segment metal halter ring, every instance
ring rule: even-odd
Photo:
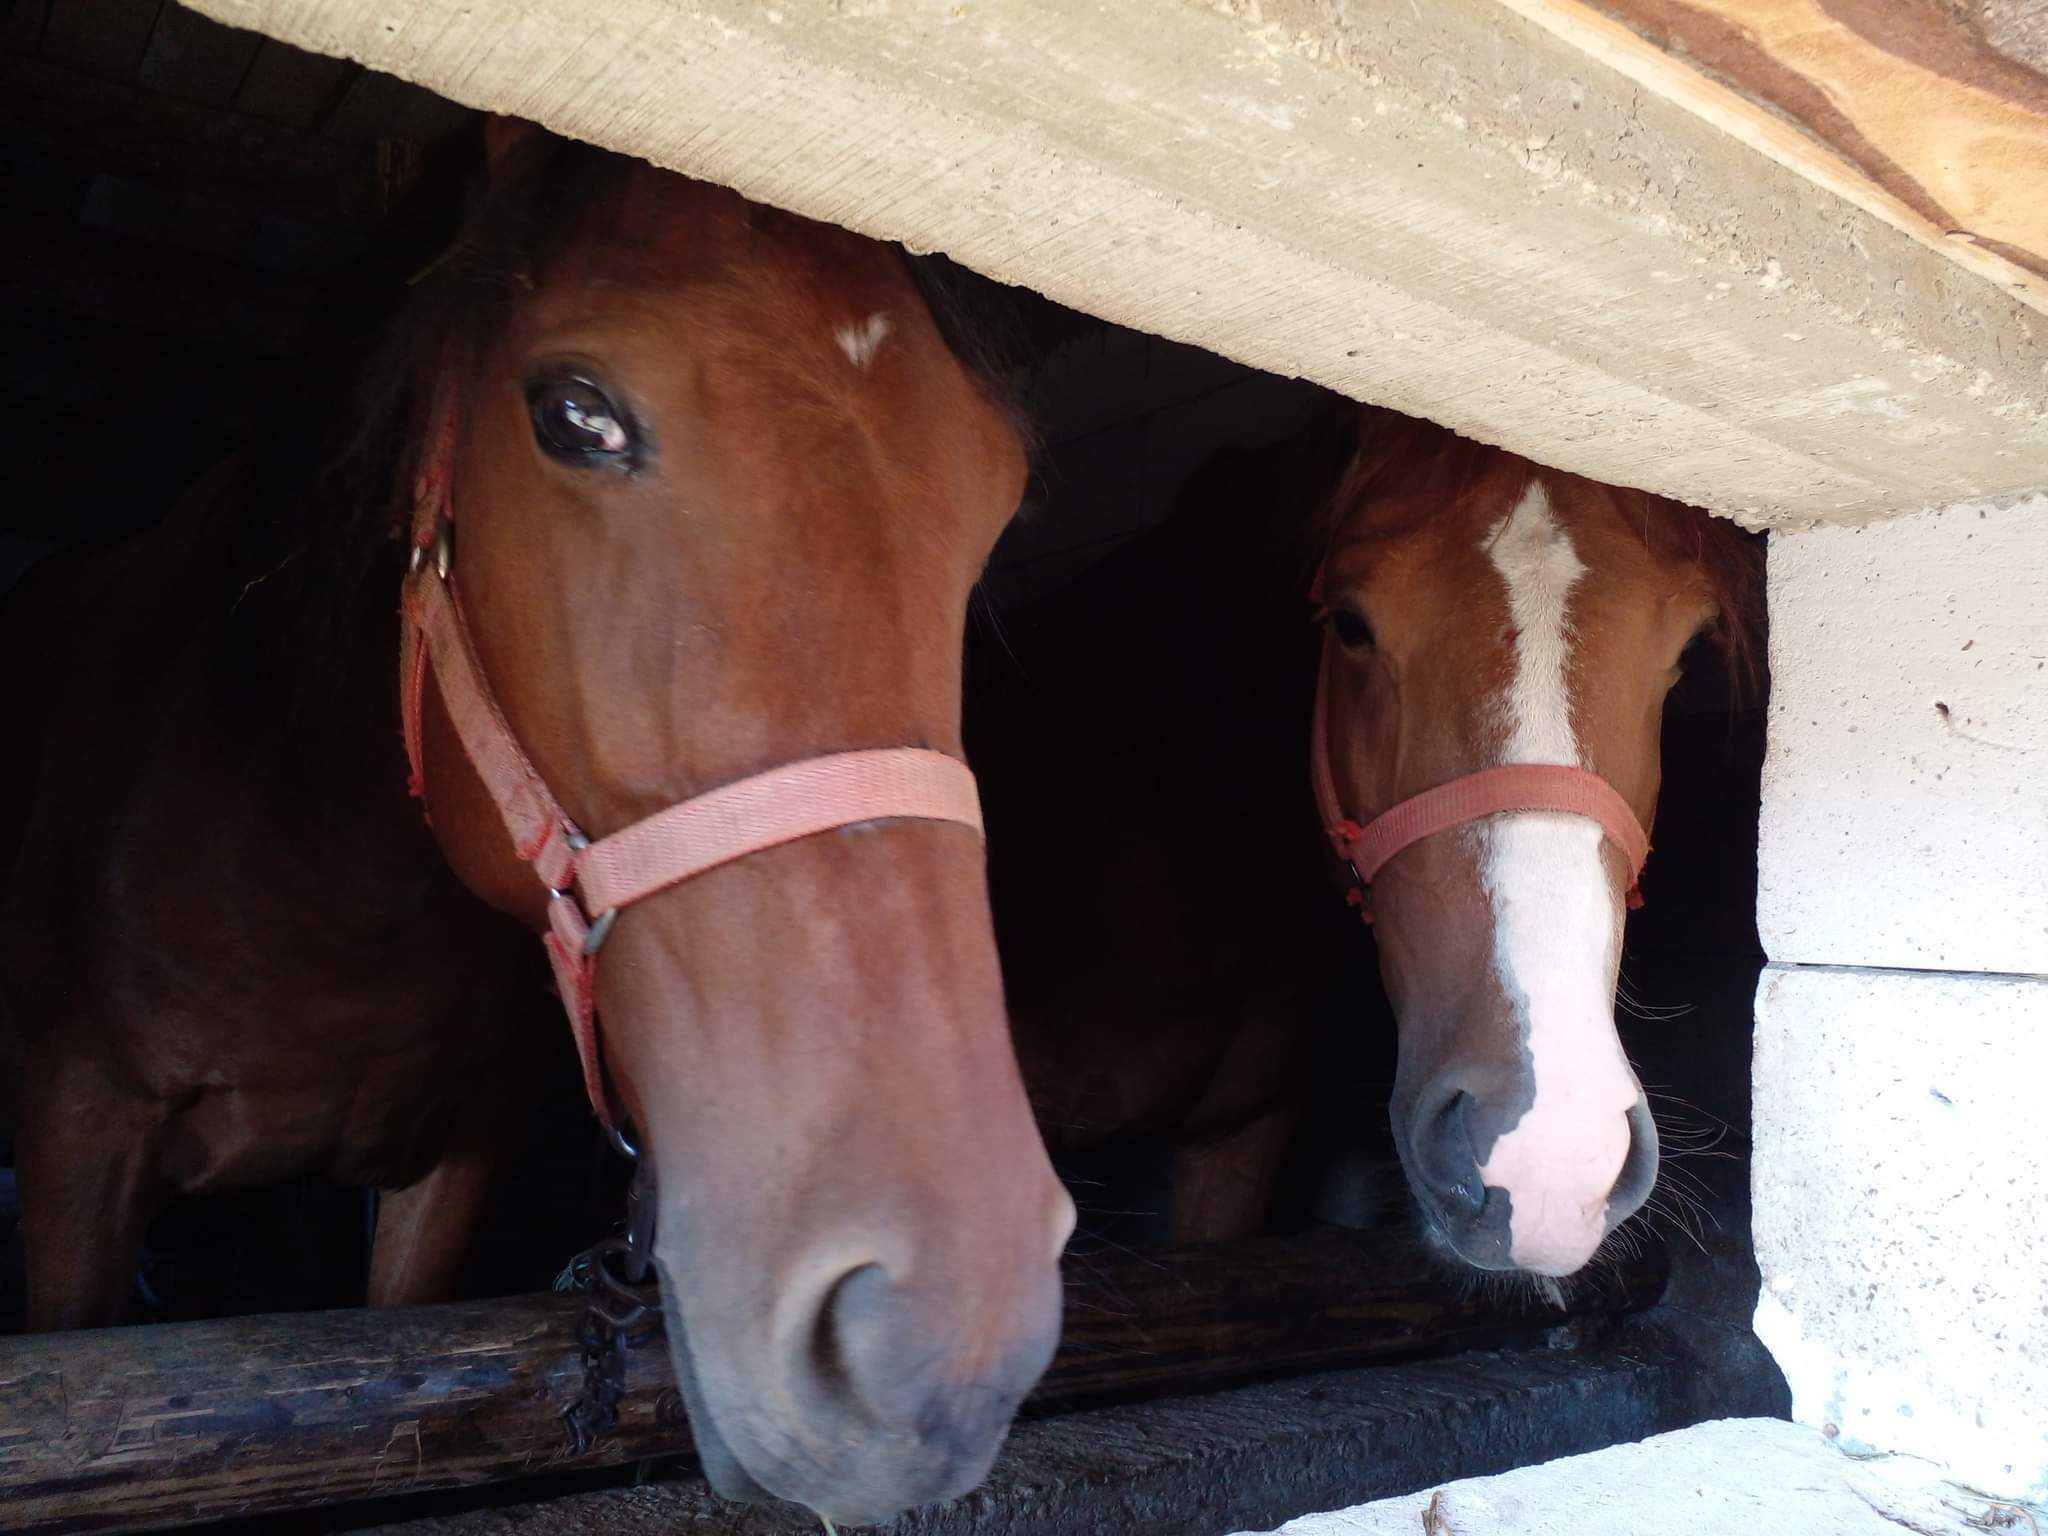
[[[615,1120],[606,1126],[607,1137],[614,1150],[629,1161],[637,1161],[641,1155],[639,1146],[622,1121]]]
[[[593,916],[585,909],[583,913],[586,927],[581,953],[586,958],[594,958],[609,935],[618,916],[619,908],[613,907]],[[573,826],[566,832],[565,841],[572,853],[580,854],[591,846],[588,836]],[[570,891],[549,887],[550,897],[559,900],[576,899]]]
[[[444,517],[436,520],[432,552],[435,571],[442,581],[447,581],[452,566],[453,548],[453,524]],[[425,563],[428,552],[428,546],[414,544],[408,562],[408,574],[417,574]]]

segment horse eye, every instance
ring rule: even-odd
[[[563,374],[544,377],[529,384],[527,392],[529,411],[536,439],[544,450],[560,461],[577,466],[625,460],[636,448],[636,436],[629,417],[594,382],[579,376]]]
[[[1363,650],[1372,648],[1375,642],[1374,632],[1369,622],[1361,616],[1347,609],[1337,608],[1330,611],[1329,622],[1339,643],[1349,650]]]

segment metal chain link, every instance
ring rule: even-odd
[[[616,1427],[618,1405],[624,1394],[628,1350],[660,1332],[661,1318],[658,1283],[651,1268],[656,1205],[655,1184],[651,1164],[638,1162],[629,1191],[623,1228],[574,1257],[555,1282],[556,1292],[584,1291],[588,1299],[579,1335],[584,1373],[583,1391],[560,1415],[575,1453],[588,1452],[598,1436]],[[638,1336],[633,1332],[651,1316],[655,1326]]]

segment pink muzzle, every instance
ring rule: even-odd
[[[1362,824],[1344,815],[1335,783],[1328,742],[1329,677],[1334,663],[1333,640],[1324,637],[1311,729],[1311,775],[1318,812],[1337,857],[1347,866],[1354,883],[1349,897],[1366,923],[1372,923],[1371,884],[1378,871],[1397,854],[1421,840],[1483,817],[1513,812],[1549,812],[1579,816],[1595,822],[1622,853],[1629,871],[1628,906],[1641,907],[1640,875],[1649,853],[1649,837],[1625,799],[1604,779],[1586,769],[1565,765],[1518,763],[1481,769],[1405,799]]]
[[[422,718],[426,679],[431,673],[464,750],[490,795],[520,858],[531,865],[550,897],[545,945],[577,1047],[586,1091],[597,1117],[617,1141],[621,1136],[604,1077],[594,1008],[597,955],[621,910],[645,897],[754,853],[846,825],[889,818],[916,818],[957,823],[983,831],[975,777],[962,761],[943,753],[914,747],[856,751],[794,762],[695,796],[594,842],[582,833],[521,749],[483,674],[453,583],[453,412],[442,412],[415,486],[411,565],[404,590],[400,670],[402,725],[413,795],[425,801]]]

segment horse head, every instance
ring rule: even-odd
[[[1613,1023],[1624,916],[1659,795],[1661,714],[1689,644],[1702,635],[1736,647],[1755,574],[1751,544],[1734,526],[1657,498],[1552,472],[1422,423],[1390,427],[1368,412],[1360,451],[1324,517],[1319,594],[1326,630],[1315,758],[1323,799],[1369,827],[1336,826],[1346,852],[1374,842],[1375,819],[1394,806],[1430,812],[1377,848],[1363,893],[1401,1038],[1391,1113],[1399,1155],[1431,1236],[1466,1265],[1557,1277],[1575,1273],[1648,1197],[1658,1169],[1657,1130]],[[1472,804],[1445,809],[1446,786],[1482,785]],[[1539,783],[1530,803],[1493,792],[1515,778]]]
[[[961,644],[970,589],[1022,493],[1026,460],[1015,422],[949,346],[904,257],[893,248],[749,203],[735,193],[500,126],[494,130],[493,187],[453,282],[475,289],[460,320],[422,358],[422,389],[443,417],[448,534],[437,552],[504,728],[579,832],[596,841],[733,781],[826,754],[912,747],[958,757]],[[707,1473],[721,1493],[784,1498],[855,1523],[964,1491],[985,1473],[1016,1405],[1050,1360],[1061,1316],[1058,1262],[1073,1212],[1037,1138],[1009,1042],[976,831],[954,820],[891,816],[786,839],[620,906],[592,974],[604,1085],[659,1177],[656,1253],[678,1371]],[[417,706],[418,770],[441,851],[474,893],[546,933],[555,899],[520,855],[441,691],[426,687]]]

